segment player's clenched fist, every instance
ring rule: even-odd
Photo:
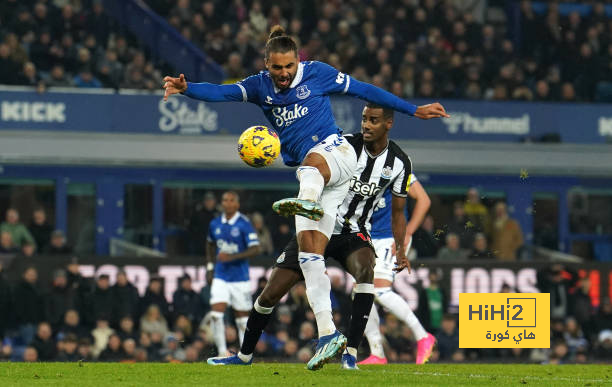
[[[166,100],[171,95],[181,93],[187,90],[187,83],[184,74],[180,74],[178,78],[167,76],[163,79],[164,83],[163,88],[165,89],[164,100]]]

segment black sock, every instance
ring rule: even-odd
[[[253,353],[257,343],[259,340],[262,333],[272,316],[272,313],[267,314],[263,314],[258,312],[253,308],[250,313],[247,323],[246,329],[241,348],[240,352],[245,355],[249,355]]]
[[[352,312],[348,335],[347,338],[347,347],[359,348],[358,347],[363,337],[365,329],[374,300],[374,294],[370,293],[355,293],[352,304]]]

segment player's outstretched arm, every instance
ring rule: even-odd
[[[378,87],[365,82],[359,81],[351,77],[349,86],[347,92],[348,95],[354,96],[379,105],[393,109],[397,111],[411,115],[421,119],[442,118],[449,118],[450,116],[446,112],[443,106],[437,102],[435,103],[419,106],[410,103]]]
[[[219,85],[208,83],[192,83],[186,81],[184,74],[180,74],[178,78],[167,76],[163,79],[164,83],[163,88],[165,89],[164,100],[166,101],[171,95],[180,93],[192,98],[209,102],[219,102],[242,101],[246,101],[246,93],[242,87],[237,84]]]
[[[416,201],[409,221],[406,228],[406,238],[410,238],[421,225],[431,205],[431,200],[423,187],[419,181],[414,181],[410,186],[408,190],[408,195]]]

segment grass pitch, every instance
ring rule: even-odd
[[[359,386],[363,385],[390,386],[408,386],[509,385],[583,386],[612,385],[612,365],[566,365],[558,366],[495,364],[429,364],[422,366],[410,364],[396,364],[381,366],[362,366],[360,371],[345,371],[340,369],[338,363],[328,364],[320,371],[308,371],[303,364],[258,363],[252,366],[228,367],[199,364],[166,364],[152,363],[130,364],[104,363],[0,363],[0,386],[141,386],[243,386],[269,386],[273,385],[292,386]]]

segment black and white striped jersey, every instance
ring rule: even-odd
[[[365,147],[362,134],[345,135],[345,137],[354,147],[357,155],[357,167],[350,181],[348,193],[337,212],[334,234],[360,232],[370,232],[371,227],[370,220],[373,210],[383,195],[386,188],[390,186],[392,194],[401,197],[406,197],[409,186],[416,180],[412,172],[412,166],[410,158],[393,141],[389,141],[387,148],[377,156],[371,156]]]

